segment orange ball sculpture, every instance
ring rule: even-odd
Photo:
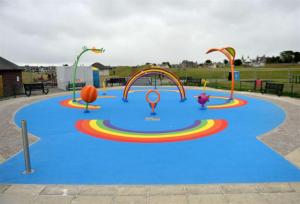
[[[88,104],[94,102],[97,98],[98,95],[97,90],[94,86],[88,85],[86,86],[81,90],[80,95],[82,100],[86,102],[86,110],[84,111],[88,112]]]

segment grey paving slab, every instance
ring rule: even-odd
[[[300,202],[300,194],[298,193],[271,193],[269,194],[265,194],[263,195],[265,199],[266,199],[268,203],[273,204],[299,204]]]
[[[147,204],[147,197],[145,196],[117,196],[114,201],[115,204]]]
[[[1,159],[0,163],[15,154],[19,152],[22,148],[21,132],[19,128],[14,124],[13,119],[15,112],[20,108],[31,103],[44,99],[55,96],[67,94],[66,92],[62,93],[58,93],[47,95],[41,95],[29,97],[25,97],[13,98],[6,100],[1,100],[0,103],[0,141],[0,151]],[[29,143],[31,144],[37,141],[39,139],[33,135],[29,134]]]
[[[82,186],[62,185],[48,185],[50,186],[46,186],[40,193],[40,195],[75,195],[79,194],[81,187]]]
[[[203,194],[199,195],[189,195],[188,198],[188,203],[191,204],[227,204],[229,203],[227,198],[224,195],[220,194]]]
[[[186,189],[184,185],[157,185],[153,186],[150,186],[149,193],[149,195],[183,195],[187,193]]]
[[[300,148],[297,148],[297,149],[293,151],[288,154],[287,154],[285,158],[290,161],[299,168],[300,168]]]
[[[220,185],[215,184],[213,185],[186,185],[186,189],[189,194],[222,194],[223,192],[223,191]]]
[[[295,192],[300,193],[300,182],[296,183],[290,183],[291,188],[295,191]]]
[[[225,185],[221,185],[221,187],[224,193],[227,194],[244,193],[256,193],[258,192],[257,185],[255,184],[229,184]]]
[[[117,193],[117,186],[96,186],[90,185],[92,186],[87,186],[81,187],[79,194],[80,195],[116,195]]]
[[[268,202],[265,196],[261,194],[252,194],[248,193],[250,194],[226,194],[225,196],[229,203],[232,204],[268,204]]]
[[[148,191],[148,187],[146,186],[118,186],[117,190],[117,194],[120,195],[144,195],[146,196]]]
[[[4,193],[10,186],[11,185],[0,185],[0,193]]]
[[[272,102],[278,105],[285,111],[286,115],[285,121],[278,127],[265,134],[258,137],[260,140],[277,152],[284,156],[295,150],[300,147],[300,134],[299,123],[296,121],[300,121],[300,99],[292,99],[287,97],[265,96],[257,96],[257,94],[252,96],[260,99],[264,99]]]
[[[259,183],[261,184],[257,184],[257,187],[258,193],[284,193],[295,192],[295,190],[291,187],[289,183]]]
[[[111,196],[81,196],[81,195],[75,198],[71,201],[71,204],[112,204],[113,202],[113,197]]]
[[[32,204],[36,198],[36,196],[30,195],[20,195],[4,194],[0,194],[0,203],[3,204]]]
[[[72,196],[61,196],[45,195],[41,195],[37,197],[36,198],[33,202],[33,204],[70,204],[74,197]]]
[[[11,185],[4,193],[4,194],[21,195],[21,194],[26,195],[39,195],[40,193],[45,187],[44,185]]]
[[[187,196],[183,195],[157,195],[153,196],[150,196],[149,199],[148,203],[151,204],[188,204]]]

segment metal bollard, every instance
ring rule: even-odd
[[[22,120],[21,124],[22,126],[22,135],[23,149],[25,162],[25,166],[26,170],[25,169],[24,174],[29,174],[33,172],[31,168],[30,157],[29,150],[28,135],[27,128],[27,124],[26,120]]]

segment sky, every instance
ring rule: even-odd
[[[300,0],[147,0],[48,0],[0,0],[0,56],[20,65],[28,64],[33,65],[52,65],[73,64],[76,56],[81,52],[83,46],[102,48],[106,50],[103,54],[97,55],[91,52],[85,53],[80,59],[79,64],[88,64],[99,62],[105,65],[141,65],[148,62],[159,63],[167,61],[175,65],[183,60],[196,61],[200,63],[208,59],[215,61],[223,61],[224,57],[221,53],[204,54],[209,48],[230,46],[236,48],[237,58],[250,56],[251,58],[263,55],[271,56],[278,55],[281,51],[288,50],[300,51]]]

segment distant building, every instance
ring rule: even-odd
[[[245,66],[256,67],[260,67],[265,66],[266,62],[266,57],[264,56],[260,57],[258,56],[254,59],[250,59],[249,55],[246,59],[243,56],[241,59],[243,65]]]
[[[109,71],[111,68],[102,64],[98,62],[94,63],[91,65],[91,66],[98,69],[99,71],[100,78],[102,76],[109,76]]]
[[[26,65],[22,67],[25,70],[23,71],[30,72],[34,72],[51,74],[56,72],[56,66],[36,66]]]
[[[24,71],[23,71],[22,75],[22,79],[23,83],[28,83],[43,82],[47,81],[48,85],[55,85],[57,84],[56,75],[56,66],[38,66],[26,65],[22,67]]]
[[[178,64],[172,64],[171,67],[174,68],[180,68],[180,65]]]
[[[60,89],[64,90],[68,90],[69,83],[70,84],[72,84],[73,80],[73,67],[71,66],[60,66],[55,68],[58,70],[56,71],[57,75],[57,87]],[[93,71],[91,66],[78,66],[76,74],[76,77],[75,82],[81,83],[85,83],[87,85],[93,85]]]
[[[221,62],[214,62],[210,64],[205,65],[209,68],[221,68],[225,66],[225,64]]]
[[[22,88],[22,71],[23,69],[19,66],[1,57],[0,58],[0,97],[7,96],[12,96],[16,94],[16,92]]]
[[[261,57],[257,56],[256,59],[252,60],[251,65],[251,66],[256,67],[261,67],[265,66],[266,62],[266,57],[264,56]]]
[[[246,66],[251,66],[250,63],[251,65],[251,60],[249,56],[248,55],[245,59],[244,56],[242,56],[241,60],[243,65]]]
[[[185,68],[191,68],[198,67],[198,66],[197,62],[196,62],[185,60],[184,59],[180,65],[180,67]]]

